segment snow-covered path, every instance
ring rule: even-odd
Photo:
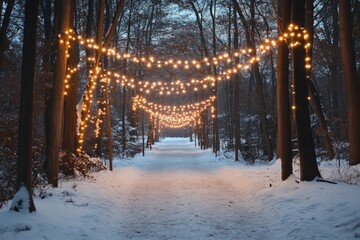
[[[92,240],[133,239],[146,240],[179,239],[187,240],[218,239],[224,240],[243,239],[279,240],[286,239],[360,239],[360,211],[359,204],[360,190],[359,186],[340,183],[336,185],[314,182],[297,184],[293,178],[284,182],[280,181],[279,162],[271,165],[250,166],[230,160],[215,158],[210,150],[204,151],[194,147],[187,139],[167,139],[146,153],[146,157],[139,156],[130,160],[116,160],[114,172],[102,172],[94,175],[94,179],[63,181],[59,188],[46,190],[53,195],[44,199],[35,198],[37,210],[34,214],[10,212],[6,209],[0,209],[0,239],[43,239]]]
[[[254,236],[254,232],[258,232],[255,239],[267,239],[270,229],[271,219],[267,219],[251,201],[257,188],[265,188],[263,184],[252,185],[253,191],[247,187],[239,189],[239,184],[235,183],[230,169],[224,169],[218,164],[209,151],[204,152],[195,148],[192,143],[180,142],[180,146],[175,144],[170,145],[166,144],[156,146],[156,150],[148,153],[149,161],[136,167],[142,171],[135,173],[136,178],[124,183],[122,191],[128,195],[122,204],[127,206],[119,213],[130,218],[120,223],[119,230],[122,236],[145,239],[237,239],[241,238],[248,239]],[[246,178],[242,179],[245,185]]]

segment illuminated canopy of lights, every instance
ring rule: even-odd
[[[161,125],[168,127],[177,128],[189,125],[196,120],[199,116],[201,112],[211,107],[216,98],[215,96],[211,96],[207,99],[189,104],[179,105],[163,105],[148,101],[147,99],[139,95],[138,95],[133,98],[133,110],[136,110],[138,108],[142,109],[147,112],[151,115],[159,118]]]
[[[139,94],[143,94],[156,93],[160,95],[183,94],[191,90],[196,92],[201,89],[211,89],[215,86],[215,82],[224,79],[230,79],[232,75],[242,71],[250,69],[253,64],[260,61],[262,56],[267,53],[281,41],[285,41],[291,48],[300,47],[304,47],[306,51],[305,65],[308,79],[311,66],[311,59],[308,51],[311,45],[309,35],[305,29],[290,23],[287,31],[280,35],[275,39],[265,39],[256,49],[248,48],[243,48],[235,50],[231,53],[221,53],[210,58],[188,59],[177,59],[171,58],[163,60],[158,59],[154,56],[137,56],[126,53],[120,53],[114,48],[102,48],[96,44],[94,39],[90,38],[86,39],[76,33],[71,29],[60,35],[60,43],[66,44],[71,48],[71,42],[76,41],[87,49],[99,51],[100,47],[103,55],[109,57],[120,60],[127,60],[137,64],[142,64],[149,68],[159,68],[166,67],[176,69],[198,69],[207,68],[210,66],[217,66],[221,67],[219,77],[209,76],[199,80],[192,79],[187,81],[179,80],[169,82],[158,80],[149,81],[137,80],[112,71],[107,71],[97,67],[89,72],[89,92],[84,100],[88,100],[91,105],[93,97],[93,91],[96,85],[96,79],[100,78],[104,86],[114,80],[118,84],[132,88],[136,88]],[[185,126],[195,121],[196,117],[203,111],[211,107],[212,113],[214,112],[212,104],[216,96],[211,97],[205,101],[198,102],[186,105],[171,106],[158,104],[147,101],[144,97],[137,95],[133,100],[133,109],[140,108],[157,117],[161,120],[161,125],[168,127],[180,127]],[[84,133],[90,118],[90,107],[83,104],[82,108],[85,115],[80,123],[78,130],[79,147],[84,142]],[[72,68],[68,68],[65,80],[65,85],[64,94],[67,95],[67,91],[70,87],[69,82],[71,75],[77,71],[79,66]],[[95,61],[95,57],[88,57],[87,61],[91,62]],[[104,110],[99,109],[98,115],[104,114]],[[108,91],[106,87],[102,87],[102,91]],[[292,104],[292,109],[296,111],[296,106]]]

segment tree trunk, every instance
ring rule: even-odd
[[[196,7],[194,2],[192,0],[188,0],[188,1],[191,6],[193,11],[194,11],[196,19],[196,22],[198,26],[199,30],[200,37],[201,43],[204,53],[205,56],[208,57],[209,57],[209,52],[207,48],[206,40],[204,35],[204,31],[203,29],[201,13],[199,11]]]
[[[145,156],[145,128],[144,117],[145,119],[144,112],[146,110],[141,110],[141,123],[142,139],[142,155]]]
[[[113,143],[112,136],[112,127],[111,114],[110,101],[108,96],[108,92],[107,89],[105,93],[106,97],[106,109],[107,121],[108,139],[109,161],[109,168],[111,172],[113,169],[113,146],[112,141]]]
[[[20,196],[21,199],[18,199],[12,203],[11,210],[20,211],[24,206],[28,206],[29,213],[37,210],[36,209],[32,197],[32,149],[33,127],[33,106],[35,74],[36,52],[36,43],[37,23],[39,0],[26,0],[25,11],[24,33],[23,40],[22,73],[21,74],[21,94],[19,120],[19,133],[17,169],[17,175],[16,188],[18,192],[23,190],[21,188],[25,187],[27,192],[28,196]],[[29,203],[23,203],[28,199]]]
[[[93,85],[94,87],[94,82],[91,81],[91,78],[96,77],[96,73],[101,60],[102,52],[102,48],[108,48],[111,39],[115,31],[116,26],[121,13],[123,11],[125,0],[120,0],[117,5],[117,7],[111,24],[109,28],[105,37],[104,43],[99,45],[99,48],[96,55],[95,63],[93,67],[93,71],[95,75],[89,77],[89,82],[86,86],[86,88],[83,94],[82,120],[82,124],[85,125],[86,120],[90,110],[91,97],[90,97],[92,90]],[[102,18],[102,20],[99,19],[98,25],[97,42],[101,41],[99,33],[100,30],[102,35],[102,29],[103,16],[99,15],[99,18]],[[82,127],[77,135],[84,136],[85,127]],[[104,12],[103,0],[101,0],[101,8],[100,13]],[[83,144],[79,141],[79,145]],[[81,145],[79,149],[81,151]]]
[[[96,146],[95,153],[97,157],[102,158],[103,156],[102,151],[103,129],[103,119],[105,115],[104,108],[106,108],[104,101],[106,92],[107,91],[106,86],[106,81],[101,77],[95,80],[100,80],[100,84],[98,84],[96,90],[100,100],[99,100],[97,117],[97,121]],[[102,46],[103,32],[104,25],[105,5],[105,0],[100,0],[99,3],[97,15],[97,25],[96,38],[96,42],[98,46]],[[96,71],[96,68],[100,63],[102,52],[98,49],[96,56],[97,61],[95,65],[95,69],[92,71]],[[88,107],[87,111],[90,111],[91,106],[90,105],[90,98],[89,100],[89,104],[86,104]],[[104,68],[108,67],[105,64]],[[106,63],[107,65],[107,60]]]
[[[289,93],[289,53],[287,44],[283,41],[279,41],[278,44],[277,69],[277,76],[278,80],[277,85],[277,100],[278,122],[278,134],[277,138],[278,150],[278,158],[281,158],[281,162],[282,180],[286,180],[292,173],[292,156],[291,133],[291,125]],[[290,21],[290,15],[291,3],[287,0],[278,0],[278,25],[279,33],[287,31],[287,27]]]
[[[255,77],[256,82],[255,84],[256,92],[258,99],[258,103],[260,122],[262,130],[264,147],[269,160],[272,160],[273,156],[271,142],[269,134],[267,121],[266,116],[266,108],[264,99],[263,88],[263,84],[258,64],[256,61],[252,66],[252,70]],[[239,15],[245,31],[247,46],[252,49],[255,49],[255,45],[254,32],[250,29],[251,27],[245,17],[239,5],[236,0],[233,0],[234,7]],[[254,1],[252,0],[251,5],[250,11],[252,12],[252,21],[253,25],[254,25]],[[251,57],[256,58],[256,51],[252,51]],[[251,26],[254,28],[255,26]]]
[[[160,125],[160,121],[159,117],[156,117],[155,122],[155,127],[156,125],[155,130],[155,139],[154,137],[155,142],[159,142],[160,138],[159,134],[160,132],[160,128],[159,123]],[[190,128],[191,130],[191,125]]]
[[[65,97],[64,108],[64,121],[63,144],[63,149],[66,154],[63,160],[62,165],[62,172],[67,176],[74,176],[74,162],[72,158],[73,155],[76,154],[76,138],[77,116],[76,103],[77,105],[77,96],[79,77],[77,71],[77,67],[80,61],[79,54],[79,48],[78,43],[74,43],[75,45],[69,49],[70,56],[68,60],[68,67],[70,70],[71,78],[66,78],[68,82],[64,85],[67,93]],[[71,18],[70,28],[75,29],[77,28],[74,25],[74,17],[76,9],[76,1],[72,1]]]
[[[215,81],[215,85],[213,89],[213,93],[216,98],[215,99],[213,103],[213,111],[212,115],[213,123],[213,151],[216,157],[220,149],[219,129],[218,112],[218,84],[216,79]],[[212,32],[213,52],[213,56],[216,56],[217,52],[216,47],[217,49],[216,40],[216,7],[217,1],[215,0],[211,0],[210,7],[210,13],[212,21]],[[217,79],[217,70],[215,65],[214,64],[213,70],[213,74]]]
[[[306,69],[305,67],[306,63],[305,59],[306,55],[306,51],[304,47],[304,40],[300,40],[302,44],[292,48],[293,79],[295,95],[295,110],[296,127],[298,138],[298,144],[300,159],[300,181],[312,181],[315,177],[320,176],[317,164],[314,145],[313,138],[310,126],[310,121],[308,101],[308,91],[306,81],[308,81],[306,74]],[[305,27],[305,2],[302,0],[293,0],[291,12],[292,16],[292,23],[300,27]]]
[[[232,88],[233,91],[231,95],[232,95],[233,119],[234,133],[235,139],[234,143],[235,157],[235,161],[239,161],[240,141],[240,130],[239,111],[239,107],[238,109],[239,101],[238,86],[240,75],[236,74],[233,79]],[[237,16],[234,7],[234,35],[233,39],[234,43],[234,51],[235,51],[240,48],[239,47],[238,40],[239,42],[239,33],[238,29]],[[240,61],[236,58],[235,62],[236,64]]]
[[[357,75],[355,57],[352,40],[351,8],[350,1],[346,0],[339,0],[339,13],[340,35],[341,54],[346,91],[348,108],[348,112],[349,124],[348,128],[349,132],[349,165],[356,165],[360,163],[360,94],[360,90],[359,81]]]
[[[324,143],[327,150],[328,157],[329,159],[333,159],[335,155],[332,140],[330,134],[328,130],[327,125],[323,111],[320,101],[319,95],[312,81],[310,79],[306,82],[307,84],[308,91],[311,102],[311,103],[319,121],[320,128],[321,134],[324,139]]]
[[[9,27],[11,15],[14,6],[15,0],[11,0],[7,1],[7,6],[4,15],[2,23],[0,30],[0,74],[4,58],[4,53],[7,49],[8,45],[7,32]]]
[[[331,42],[333,49],[335,49],[331,56],[331,62],[329,66],[330,71],[331,87],[331,117],[332,125],[336,124],[335,118],[339,118],[340,114],[339,107],[339,50],[338,52],[339,46],[339,29],[338,22],[339,20],[338,11],[334,9],[332,12],[332,42]],[[340,135],[338,130],[336,128],[335,132],[335,136],[339,136]],[[338,4],[338,0],[333,0],[333,4]]]
[[[123,89],[122,96],[123,101],[122,99],[122,150],[124,154],[126,150],[126,117],[126,102],[127,96],[126,92],[126,88],[124,85]]]
[[[61,138],[62,123],[64,99],[64,92],[65,88],[64,83],[65,75],[66,71],[67,55],[68,48],[67,39],[65,39],[63,43],[58,40],[57,56],[55,66],[54,78],[53,83],[52,96],[50,104],[50,113],[49,128],[47,136],[46,154],[47,162],[47,168],[46,170],[48,178],[48,182],[57,188],[58,184],[59,158],[59,154]],[[60,4],[61,11],[60,18],[60,28],[59,30],[62,38],[66,38],[65,33],[69,28],[71,1],[69,0],[62,0]]]
[[[328,130],[324,114],[320,101],[318,93],[310,77],[310,71],[307,73],[308,77],[308,81],[306,81],[309,95],[311,103],[319,121],[320,128],[322,136],[324,139],[325,146],[327,150],[329,159],[333,159],[335,154],[333,149],[331,136]],[[306,0],[306,6],[305,26],[307,30],[310,37],[309,40],[311,44],[308,50],[308,57],[309,55],[311,60],[312,58],[313,35],[313,0]]]
[[[94,0],[89,0],[88,3],[88,8],[87,13],[88,13],[87,17],[86,26],[85,30],[86,38],[91,38],[92,36],[92,32],[94,23]],[[88,60],[91,55],[92,50],[86,49],[86,53],[87,59],[86,57],[87,69],[89,70],[91,69],[91,65],[92,65],[91,61]]]

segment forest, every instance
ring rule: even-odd
[[[292,173],[292,161],[299,160],[301,181],[311,181],[320,176],[316,162],[343,158],[352,166],[360,163],[360,2],[356,0],[271,0],[265,1],[241,0],[1,0],[0,59],[0,208],[24,185],[30,194],[30,212],[35,211],[31,196],[34,188],[48,184],[57,187],[59,179],[80,175],[87,176],[91,171],[112,170],[112,158],[130,158],[137,154],[143,154],[164,136],[188,137],[194,145],[203,149],[212,149],[214,155],[233,152],[234,160],[252,163],[259,159],[265,161],[281,158],[281,179],[286,180]],[[15,211],[22,207],[19,203],[11,208]]]

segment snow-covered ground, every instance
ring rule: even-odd
[[[30,240],[45,239],[87,240],[116,239],[147,239],[151,240],[172,239],[196,240],[209,239],[270,239],[274,240],[291,239],[360,239],[360,186],[342,183],[332,184],[321,182],[297,182],[294,176],[283,183],[280,179],[280,162],[251,166],[244,163],[236,163],[232,160],[214,157],[210,150],[204,151],[194,147],[187,139],[165,139],[162,143],[156,144],[152,151],[146,152],[146,157],[139,156],[130,160],[117,160],[115,170],[94,174],[94,179],[62,181],[59,188],[46,190],[53,195],[44,199],[35,198],[36,212],[31,214],[11,212],[8,206],[0,210],[0,239],[26,239]],[[321,169],[326,176],[332,172]],[[325,164],[326,169],[332,164]]]

